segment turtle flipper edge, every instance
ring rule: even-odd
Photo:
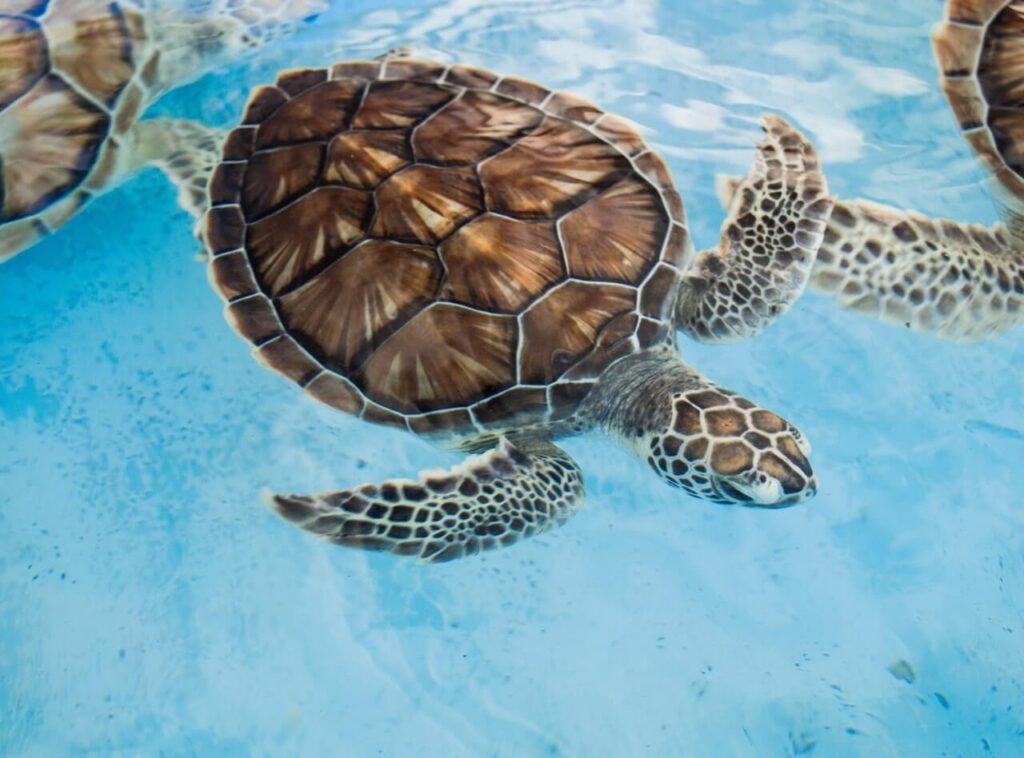
[[[912,211],[904,211],[862,200],[854,200],[837,203],[811,276],[811,289],[830,295],[838,305],[875,318],[957,342],[969,342],[995,337],[1024,322],[1024,251],[1002,225],[992,228],[940,219],[932,219]]]
[[[130,134],[130,151],[125,173],[129,174],[148,166],[153,166],[162,170],[177,188],[179,205],[196,219],[200,219],[208,207],[207,189],[212,172],[220,161],[220,150],[226,131],[191,120],[161,118],[141,120],[132,127]]]
[[[442,562],[505,546],[562,524],[582,506],[584,497],[582,476],[575,462],[562,450],[548,441],[512,442],[504,437],[495,449],[467,459],[449,471],[437,470],[422,472],[418,480],[394,480],[310,496],[265,494],[268,505],[285,519],[336,544],[415,557],[424,562]]]

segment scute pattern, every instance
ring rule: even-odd
[[[631,284],[642,278],[659,258],[669,223],[664,206],[659,197],[651,193],[649,185],[633,177],[627,177],[584,206],[570,213],[559,222],[565,241],[570,276]]]
[[[430,244],[435,244],[450,234],[462,223],[484,210],[474,172],[471,168],[440,168],[422,165],[415,165],[389,178],[377,190],[377,216],[371,231],[374,236],[387,237]]]
[[[304,279],[310,271],[336,258],[344,249],[362,238],[365,225],[372,212],[372,200],[369,193],[342,187],[319,187],[284,209],[251,225],[248,230],[247,245],[256,269],[268,292],[276,296]],[[306,234],[296,235],[295,229],[303,229]]]
[[[1006,206],[1008,221],[1018,235],[1024,231],[1024,156],[1020,149],[1024,135],[1024,113],[1020,108],[1024,94],[1024,0],[973,0],[948,3],[946,21],[939,25],[933,35],[935,54],[942,74],[941,83],[950,105],[968,140],[1006,195],[1000,199]]]
[[[356,129],[387,129],[399,127],[410,127],[448,101],[454,96],[453,92],[433,85],[410,81],[394,81],[371,84],[352,126]]]
[[[390,175],[412,161],[405,130],[381,130],[370,132],[346,132],[339,135],[330,143],[324,177],[326,182],[337,182],[363,189],[373,189]]]
[[[113,104],[134,74],[133,48],[142,41],[141,26],[132,22],[117,4],[84,3],[73,0],[52,3],[48,13],[47,24],[51,53],[54,65],[69,76],[85,91],[109,107]]]
[[[340,373],[353,373],[370,353],[406,320],[433,300],[442,272],[433,249],[383,240],[372,240],[360,245],[299,288],[280,298],[278,307],[284,321],[299,341],[315,354],[320,353],[326,366]]]
[[[425,161],[443,164],[464,165],[474,164],[507,147],[536,127],[544,117],[542,112],[525,104],[490,93],[469,90],[435,114],[413,133],[413,146],[417,157]]]
[[[102,143],[109,131],[109,116],[89,102],[57,76],[50,74],[37,82],[14,106],[0,112],[0,154],[3,174],[1,223],[30,215],[69,193],[83,181],[95,163]],[[26,132],[22,127],[22,123],[32,123],[32,132]]]
[[[468,404],[508,387],[513,383],[515,374],[516,327],[514,317],[487,314],[439,303],[420,312],[379,347],[367,361],[360,373],[368,396],[385,405],[406,413],[419,413]]]
[[[590,351],[603,327],[615,317],[635,307],[636,291],[630,287],[570,281],[562,285],[531,307],[522,317],[524,343],[521,369],[523,382],[533,384],[548,384],[562,375],[578,360]]]
[[[249,160],[242,189],[242,207],[248,220],[257,219],[295,200],[316,185],[320,177],[323,160],[324,148],[319,144],[301,144],[257,153]]]
[[[250,266],[212,262],[211,279],[228,299],[250,291],[249,269],[262,296],[242,296],[231,315],[242,334],[268,340],[259,357],[322,401],[372,422],[399,425],[422,434],[473,435],[529,423],[568,422],[605,367],[622,356],[667,337],[671,306],[679,286],[676,265],[687,240],[681,207],[669,205],[670,178],[636,173],[627,155],[644,153],[643,141],[625,121],[611,120],[586,101],[470,67],[395,60],[385,62],[343,62],[330,68],[325,82],[316,71],[281,75],[275,87],[256,90],[242,125],[227,138],[224,161],[246,167],[237,205],[221,205],[209,213],[206,234],[217,256],[229,257],[242,245]],[[229,202],[238,169],[217,172],[217,197]],[[273,123],[281,143],[251,137],[267,134],[266,123]],[[649,313],[639,314],[641,290]],[[652,276],[661,259],[667,274]],[[237,227],[244,215],[244,244]],[[313,376],[308,360],[323,368]],[[326,94],[345,91],[340,101]]]
[[[347,125],[359,104],[362,89],[357,83],[345,81],[330,81],[315,87],[280,105],[271,116],[262,122],[257,132],[256,143],[257,148],[276,147],[307,141],[323,141],[329,139]]]
[[[480,169],[489,207],[501,212],[528,218],[553,218],[582,204],[622,178],[632,170],[627,160],[616,150],[573,123],[549,117],[528,136],[520,140],[511,148],[484,163]]]
[[[488,213],[463,226],[443,243],[440,249],[442,259],[449,273],[441,296],[455,301],[497,312],[517,312],[531,300],[564,276],[561,253],[553,224],[522,221]]]
[[[0,16],[0,110],[4,109],[22,95],[46,73],[48,67],[47,44],[37,22],[26,19]]]

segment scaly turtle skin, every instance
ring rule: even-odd
[[[209,162],[223,136],[220,131],[191,122],[161,119],[139,122],[139,117],[154,100],[170,88],[197,76],[217,63],[254,48],[291,29],[300,20],[323,9],[320,0],[274,3],[265,0],[216,2],[199,16],[179,5],[96,0],[7,0],[0,9],[0,262],[11,257],[67,222],[89,199],[119,183],[146,164],[162,167],[179,186],[182,205],[196,215],[204,209]]]
[[[832,296],[837,304],[860,313],[957,342],[969,342],[995,337],[1024,322],[1024,112],[1020,108],[1024,73],[1024,0],[947,0],[945,19],[933,33],[934,52],[939,66],[941,86],[965,137],[991,175],[999,211],[1006,222],[990,228],[940,219],[863,200],[837,201],[812,273],[811,288]],[[720,197],[728,205],[739,178],[721,178]]]
[[[573,95],[468,66],[386,58],[287,72],[252,94],[242,122],[226,139],[222,162],[213,175],[204,232],[213,286],[227,301],[227,319],[254,347],[257,358],[333,408],[478,453],[453,470],[314,496],[274,495],[271,505],[290,521],[340,544],[379,549],[437,562],[500,546],[562,523],[583,503],[582,473],[553,439],[597,427],[624,438],[666,482],[719,503],[776,506],[799,502],[816,490],[805,441],[792,425],[685,366],[674,347],[676,327],[705,342],[751,335],[785,311],[803,289],[831,206],[812,146],[780,118],[765,118],[766,137],[716,248],[694,257],[681,200],[664,163],[627,122]]]

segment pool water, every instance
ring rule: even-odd
[[[1024,333],[974,345],[952,345],[846,313],[812,293],[757,340],[725,347],[682,343],[684,357],[721,383],[774,408],[798,424],[813,442],[819,495],[780,513],[710,506],[667,487],[616,442],[591,435],[564,442],[587,474],[588,505],[564,527],[510,548],[439,566],[324,545],[282,522],[260,504],[259,489],[311,491],[404,475],[459,459],[408,435],[356,421],[306,400],[294,386],[256,364],[222,317],[184,213],[160,174],[150,171],[100,199],[59,233],[0,268],[0,753],[13,756],[111,755],[294,756],[1010,756],[1024,754]],[[378,54],[401,43],[443,60],[472,63],[577,92],[635,121],[669,163],[683,192],[697,247],[714,244],[723,215],[712,188],[715,172],[745,173],[764,109],[787,114],[812,136],[826,162],[831,190],[967,221],[995,221],[982,177],[938,89],[928,38],[941,3],[916,0],[502,0],[344,0],[299,34],[169,95],[151,111],[228,126],[236,122],[248,90],[282,68]]]

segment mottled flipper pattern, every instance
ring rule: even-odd
[[[198,220],[205,213],[208,206],[207,186],[214,169],[220,161],[220,150],[226,131],[193,121],[160,118],[140,121],[131,130],[131,163],[126,168],[126,175],[149,165],[162,169],[177,188],[179,205]]]
[[[812,289],[831,295],[837,304],[860,313],[957,342],[968,342],[994,337],[1024,322],[1024,251],[1002,225],[991,228],[926,217],[911,211],[902,211],[858,199],[837,204],[827,228],[811,278]]]
[[[270,495],[267,503],[285,519],[336,544],[416,557],[423,562],[442,562],[501,547],[560,525],[577,511],[585,499],[582,476],[575,462],[554,444],[545,441],[513,442],[503,438],[497,448],[470,458],[449,471],[438,470],[423,472],[418,481],[398,480],[316,495]]]
[[[701,342],[726,342],[753,337],[791,307],[805,288],[833,203],[816,153],[810,142],[784,119],[768,115],[762,119],[766,137],[759,147],[751,173],[730,189],[729,216],[723,226],[720,245],[697,256],[689,281],[691,287],[680,296],[676,314],[678,327]]]

